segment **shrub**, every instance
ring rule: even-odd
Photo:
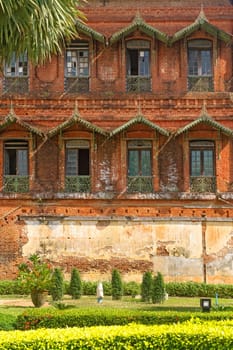
[[[161,273],[159,271],[155,277],[154,275],[152,286],[152,302],[155,303],[162,303],[165,299],[165,286],[163,277]]]
[[[0,330],[11,330],[15,329],[16,317],[12,315],[8,314],[4,314],[0,313]]]
[[[203,332],[203,323],[193,320],[181,324],[165,325],[161,326],[153,325],[153,326],[133,324],[107,328],[102,326],[96,327],[86,328],[84,333],[82,328],[69,328],[61,330],[51,329],[50,330],[42,329],[32,332],[1,332],[0,343],[0,348],[6,350],[16,349],[21,350],[26,349],[30,350],[35,349],[54,349],[59,350],[78,349],[80,350],[93,349],[111,350],[116,349],[184,349],[188,350],[197,349],[218,349],[231,350],[233,347],[233,321],[210,322],[206,322],[204,326],[205,330]]]
[[[115,300],[120,300],[122,298],[123,292],[123,285],[120,273],[117,269],[114,269],[112,272],[112,299]]]
[[[41,258],[38,254],[32,254],[29,258],[27,263],[23,263],[19,265],[18,270],[19,268],[19,283],[24,287],[31,292],[32,291],[45,291],[49,290],[51,283],[52,271],[49,265],[44,261]]]
[[[95,295],[96,293],[97,282],[87,281],[82,281],[82,289],[83,295]]]
[[[150,302],[152,294],[152,284],[153,280],[152,273],[149,271],[148,271],[143,274],[143,275],[141,287],[141,293],[142,301],[145,302]]]
[[[50,293],[52,297],[53,301],[58,301],[62,299],[64,291],[63,280],[63,276],[62,272],[60,268],[55,268],[52,277],[51,282]]]
[[[123,283],[123,287],[124,295],[127,296],[132,296],[134,298],[135,296],[140,294],[140,284],[137,283],[133,281],[129,282],[125,282]]]
[[[108,326],[113,325],[122,325],[132,323],[152,325],[172,324],[177,323],[182,323],[188,320],[197,319],[203,323],[211,320],[216,322],[222,320],[233,320],[233,315],[232,310],[228,311],[213,311],[209,313],[198,311],[194,312],[166,311],[147,311],[141,310],[119,309],[95,308],[88,309],[86,308],[77,308],[61,303],[55,307],[57,308],[29,309],[22,314],[18,315],[16,327],[21,330],[43,328],[52,328],[81,327],[86,327],[102,325]]]
[[[211,297],[215,297],[216,293],[218,293],[219,298],[233,298],[233,285],[219,284],[208,284],[189,281],[187,282],[170,282],[166,283],[166,289],[167,293],[171,296],[186,297],[204,297],[206,296]]]
[[[71,273],[71,277],[69,289],[69,293],[72,297],[72,299],[80,299],[82,294],[82,283],[79,271],[75,268],[73,268]]]

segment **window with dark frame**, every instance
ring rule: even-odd
[[[18,57],[17,58],[15,54],[13,54],[10,62],[5,64],[4,69],[4,82],[3,87],[5,92],[14,93],[20,93],[20,94],[28,92],[28,60],[27,53],[26,53],[24,54],[23,54]]]
[[[67,92],[89,92],[89,44],[85,42],[80,42],[74,41],[66,48],[65,71],[65,88]]]
[[[204,140],[202,141],[191,141],[190,144],[190,186],[192,192],[215,192],[216,188],[215,169],[215,145],[213,141],[208,141]]]
[[[151,91],[150,60],[150,42],[145,40],[131,40],[126,43],[126,53],[127,75],[127,91],[132,92],[146,92]]]
[[[88,140],[70,140],[66,142],[66,192],[90,192],[90,146]]]
[[[29,189],[28,154],[28,141],[22,140],[8,140],[4,142],[4,192],[27,192]]]
[[[128,160],[128,177],[127,192],[153,192],[152,175],[152,142],[145,140],[132,140],[127,142]]]
[[[213,91],[213,77],[212,56],[212,43],[210,40],[202,39],[196,39],[188,41],[188,89],[192,91]]]
[[[27,55],[26,53],[22,55],[21,55],[18,57],[15,56],[15,54],[13,54],[11,60],[9,64],[5,64],[5,76],[10,77],[20,77],[27,76],[28,74],[28,62]]]

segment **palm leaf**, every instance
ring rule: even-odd
[[[78,8],[78,0],[16,0],[0,0],[0,60],[9,62],[13,52],[18,56],[26,51],[30,60],[34,63],[42,63],[53,55],[59,52],[66,41],[78,35],[75,24],[77,18],[84,19],[84,17]]]

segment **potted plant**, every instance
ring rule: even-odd
[[[28,263],[23,263],[19,265],[19,280],[23,287],[27,289],[30,292],[32,301],[35,307],[41,307],[45,303],[47,294],[50,287],[51,280],[52,276],[52,271],[48,264],[41,259],[39,255],[34,254],[29,257]]]

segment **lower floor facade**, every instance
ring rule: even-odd
[[[233,283],[233,207],[228,199],[220,198],[212,199],[209,194],[205,200],[188,201],[146,200],[141,199],[140,205],[132,200],[128,202],[100,200],[87,201],[78,199],[74,200],[50,199],[25,200],[1,199],[0,236],[0,279],[13,279],[17,277],[18,270],[16,266],[35,252],[49,261],[52,265],[61,267],[67,280],[73,267],[78,268],[83,279],[93,281],[100,279],[110,281],[112,268],[118,268],[124,280],[141,282],[143,272],[150,270],[155,273],[159,271],[163,274],[166,281],[191,281],[211,283]]]

